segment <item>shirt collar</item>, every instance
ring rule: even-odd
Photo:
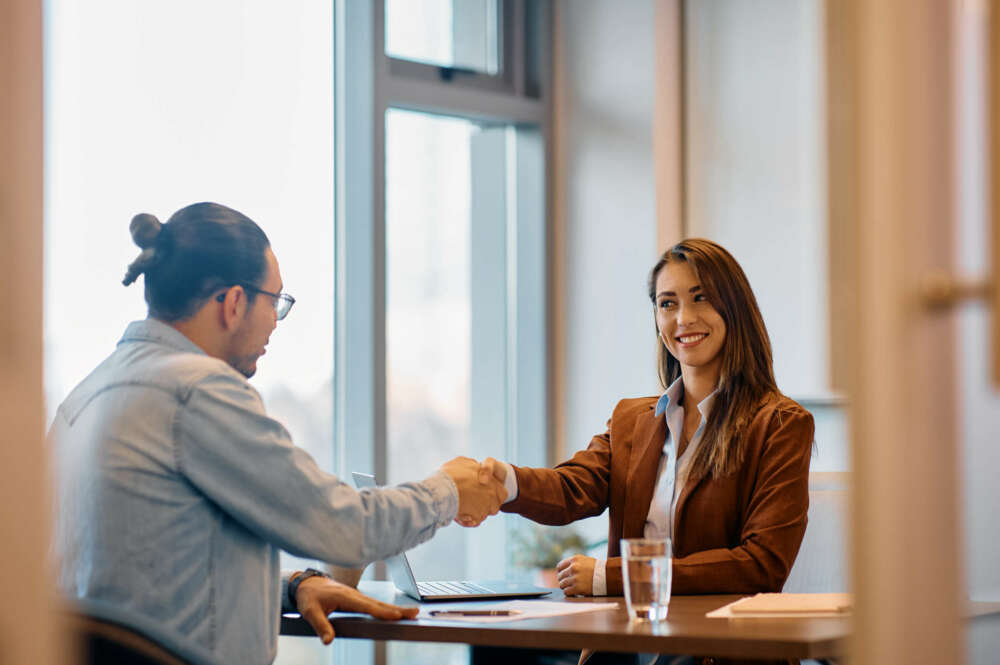
[[[682,377],[678,377],[666,390],[661,396],[656,404],[655,415],[657,417],[661,416],[664,412],[672,412],[680,407],[680,402],[683,395],[683,388]],[[711,411],[718,390],[717,388],[696,405],[703,419],[707,421]]]
[[[148,318],[130,323],[118,344],[120,345],[127,342],[153,342],[168,346],[179,351],[204,354],[204,351],[186,336],[175,328],[157,319]]]

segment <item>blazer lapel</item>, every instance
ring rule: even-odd
[[[693,478],[689,476],[684,486],[681,490],[678,496],[674,516],[674,542],[672,543],[675,553],[678,548],[677,540],[682,539],[683,535],[676,525],[686,523],[681,517],[687,500],[692,493],[704,479],[704,476]]]
[[[654,407],[651,407],[648,415],[640,417],[637,421],[633,433],[633,444],[631,448],[625,495],[625,501],[623,521],[623,537],[636,537],[641,536],[655,488],[657,474],[667,431],[665,419],[662,415],[658,417],[654,415]]]

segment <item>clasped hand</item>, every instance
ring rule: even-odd
[[[455,522],[463,526],[470,527],[477,526],[489,516],[497,513],[507,494],[503,481],[503,471],[497,472],[495,460],[490,459],[482,464],[471,458],[465,457],[457,457],[441,466],[442,471],[449,475],[457,487],[459,495],[459,505]]]

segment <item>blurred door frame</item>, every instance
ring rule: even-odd
[[[46,452],[43,444],[44,406],[42,383],[42,345],[43,159],[42,2],[38,0],[7,0],[0,5],[0,97],[4,98],[0,106],[0,265],[4,265],[4,285],[0,297],[4,314],[0,319],[0,421],[5,429],[0,451],[0,504],[0,543],[0,586],[8,596],[0,608],[0,662],[44,665],[74,661],[63,651],[62,628],[54,610],[55,598],[48,554],[50,504]]]
[[[961,494],[959,467],[957,320],[953,309],[929,305],[922,290],[932,274],[954,274],[956,236],[956,73],[955,2],[911,3],[903,0],[827,2],[829,181],[831,233],[831,290],[834,306],[832,362],[841,365],[851,400],[853,478],[851,564],[856,605],[851,661],[855,663],[915,663],[962,662]]]

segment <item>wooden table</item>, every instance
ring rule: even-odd
[[[338,638],[458,643],[487,646],[567,650],[590,649],[619,652],[693,654],[718,657],[771,659],[838,658],[845,654],[850,621],[845,618],[748,619],[707,619],[705,614],[739,598],[734,595],[698,596],[676,596],[671,601],[668,621],[656,624],[629,622],[623,598],[595,598],[566,599],[555,589],[546,599],[578,603],[618,601],[620,609],[548,618],[523,620],[497,624],[468,624],[426,619],[392,622],[355,615],[334,614],[331,618]],[[361,591],[381,600],[402,605],[418,605],[415,601],[397,592],[390,582],[361,582]],[[281,630],[282,635],[314,635],[311,627],[295,614],[282,617]]]

